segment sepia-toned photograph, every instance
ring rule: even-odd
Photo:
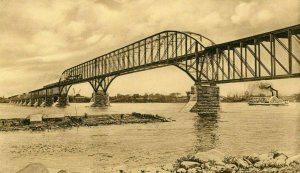
[[[300,173],[300,0],[0,0],[0,173],[262,173]]]

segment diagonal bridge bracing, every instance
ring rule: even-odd
[[[94,91],[101,89],[106,92],[111,83],[116,77],[127,74],[171,65],[176,66],[184,72],[196,83],[212,83],[216,84],[238,82],[261,80],[275,79],[295,77],[300,77],[300,25],[293,26],[240,39],[220,44],[216,44],[209,39],[201,35],[189,32],[167,31],[161,32],[93,59],[70,68],[63,72],[58,82],[53,84],[47,85],[40,89],[29,92],[30,97],[36,96],[67,93],[71,85],[79,83],[88,82],[92,85]]]

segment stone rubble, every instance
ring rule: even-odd
[[[228,156],[217,150],[211,150],[204,152],[199,152],[194,155],[188,155],[188,156],[179,158],[174,164],[167,164],[157,168],[155,167],[149,167],[132,170],[126,168],[120,167],[116,167],[113,172],[118,173],[261,173],[259,172],[268,173],[295,173],[300,172],[300,154],[289,157],[282,152],[274,151],[264,154],[253,154],[245,156]],[[42,172],[38,172],[34,171],[30,173],[47,173],[46,168],[42,165],[36,165],[29,165],[16,173],[27,173],[26,170],[32,170],[32,166],[36,169],[37,167],[41,167]],[[65,170],[62,170],[56,173],[69,173]]]

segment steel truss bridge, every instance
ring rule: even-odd
[[[30,97],[36,97],[57,94],[67,94],[70,87],[74,84],[86,82],[90,83],[94,91],[102,90],[106,92],[111,83],[116,77],[127,74],[167,66],[173,66],[177,67],[187,74],[195,83],[211,83],[215,84],[239,82],[300,77],[300,24],[240,39],[220,44],[217,44],[208,38],[202,35],[190,32],[168,31],[164,31],[153,35],[88,61],[67,69],[63,72],[58,82],[53,84],[47,85],[42,88],[29,92]],[[13,98],[21,96],[13,96]]]

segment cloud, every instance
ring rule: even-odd
[[[17,81],[23,84],[14,89],[15,93],[24,92],[29,88],[33,89],[58,77],[64,69],[98,56],[163,30],[193,31],[204,35],[219,43],[299,23],[299,0],[266,0],[262,1],[248,0],[222,0],[191,0],[187,2],[182,0],[100,0],[86,1],[80,0],[76,1],[68,0],[61,1],[57,0],[52,1],[44,0],[37,1],[29,0],[21,3],[16,0],[0,1],[0,74],[6,78],[0,78],[0,95],[7,95],[12,92],[11,86]],[[153,74],[158,75],[161,70],[155,70]]]
[[[285,1],[277,0],[251,1],[242,1],[238,3],[235,7],[234,12],[230,17],[230,21],[235,27],[239,27],[241,29],[236,32],[237,36],[241,35],[243,36],[250,32],[267,31],[275,28],[279,28],[291,25],[298,24],[300,21],[300,10],[296,10],[300,8],[300,1],[296,0],[289,0]]]
[[[255,15],[257,8],[258,7],[256,2],[252,1],[253,2],[243,2],[238,5],[237,6],[235,9],[235,13],[231,16],[231,20],[233,24],[237,24],[247,22]]]

